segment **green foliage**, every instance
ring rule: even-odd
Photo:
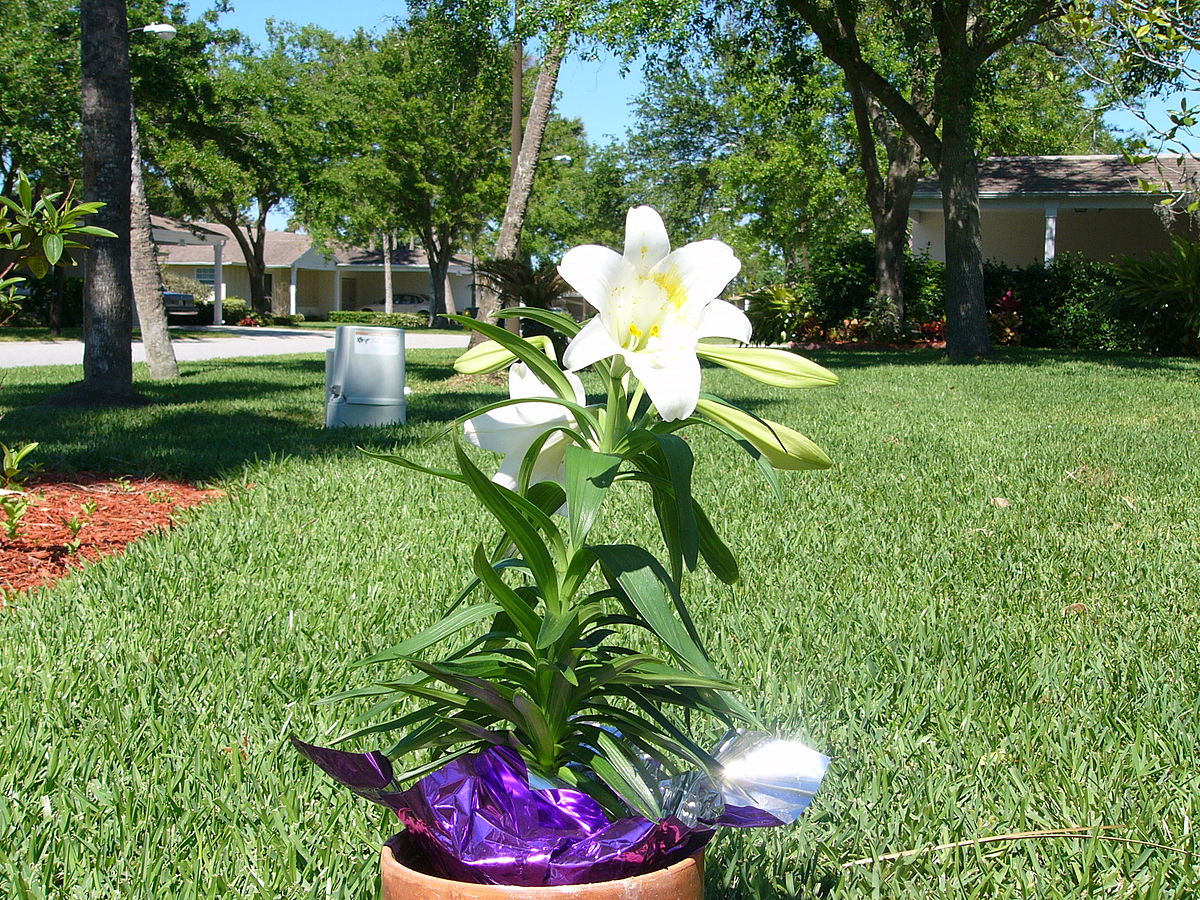
[[[98,202],[76,202],[69,192],[55,192],[36,197],[34,187],[24,173],[18,172],[16,179],[16,199],[0,195],[0,324],[13,317],[19,306],[16,290],[26,279],[17,273],[26,267],[36,279],[43,279],[53,266],[75,264],[66,250],[85,249],[87,245],[75,239],[86,236],[116,237],[110,230],[81,223],[84,216],[94,213],[106,204]]]
[[[22,461],[40,445],[36,442],[28,442],[18,446],[10,447],[2,443],[0,445],[0,490],[19,488],[27,478],[22,471]]]
[[[1144,349],[1144,340],[1140,328],[1123,321],[1113,313],[1112,301],[1120,287],[1120,280],[1111,265],[1086,259],[1075,254],[1059,254],[1047,265],[1038,264],[1016,268],[990,263],[985,266],[985,293],[992,303],[1010,291],[1019,302],[1021,342],[1027,346],[1090,350],[1117,350]]]
[[[12,0],[3,5],[3,27],[0,31],[0,69],[5,75],[0,81],[0,194],[13,197],[18,171],[23,171],[40,184],[61,189],[77,177],[80,169],[80,109],[78,28],[79,24],[78,4],[61,0]]]
[[[328,313],[328,321],[340,324],[360,324],[402,328],[410,330],[428,328],[430,324],[429,316],[418,313],[384,313],[342,310]]]
[[[222,303],[222,323],[214,323],[215,305],[212,299],[196,301],[197,312],[196,325],[211,324],[235,325],[251,312],[251,304],[246,300],[235,296],[225,297]]]
[[[1144,332],[1151,348],[1157,352],[1195,354],[1200,353],[1200,244],[1181,238],[1174,238],[1169,252],[1152,254],[1145,260],[1126,258],[1116,262],[1115,272],[1123,282],[1114,307],[1120,315],[1136,322]]]
[[[855,235],[830,241],[813,251],[806,277],[812,287],[815,312],[828,325],[850,318],[868,318],[873,311],[875,304],[874,265],[874,241],[869,235]],[[906,259],[904,290],[907,318],[910,323],[919,323],[942,318],[941,295],[944,266],[925,257],[908,253]]]
[[[847,373],[839,390],[793,394],[713,368],[704,374],[713,392],[742,399],[762,415],[821,435],[837,466],[786,486],[787,503],[774,510],[721,435],[701,428],[688,435],[698,470],[732,476],[699,478],[694,491],[733,547],[751,546],[736,593],[707,574],[688,580],[688,601],[717,668],[743,684],[770,728],[832,753],[836,761],[811,811],[794,828],[726,831],[708,849],[705,896],[713,900],[972,898],[978,900],[1075,900],[1088,896],[1188,898],[1200,892],[1193,855],[1086,837],[1033,838],[841,868],[859,857],[1070,824],[1122,826],[1103,834],[1189,848],[1188,830],[1200,817],[1200,743],[1194,685],[1200,681],[1200,621],[1187,613],[1195,599],[1196,518],[1187,485],[1200,483],[1194,434],[1200,360],[1003,348],[991,363],[945,366],[934,353],[822,353],[818,361]],[[221,486],[230,496],[186,513],[184,522],[35,595],[7,595],[0,619],[0,798],[0,882],[14,897],[137,897],[359,900],[378,895],[378,843],[397,828],[396,819],[340,789],[281,746],[288,731],[321,736],[347,731],[372,702],[317,705],[309,699],[347,674],[346,659],[421,632],[439,619],[439,602],[471,575],[460,553],[488,523],[459,486],[431,492],[426,477],[361,456],[356,442],[436,467],[454,466],[449,445],[425,440],[483,399],[502,399],[502,387],[450,380],[452,351],[409,351],[409,425],[376,430],[321,428],[322,369],[317,355],[182,363],[186,378],[136,384],[157,402],[134,410],[46,410],[35,401],[79,377],[77,366],[7,369],[0,401],[4,441],[36,434],[57,469],[164,473]],[[658,529],[648,505],[619,515],[628,540],[651,547]],[[721,736],[696,720],[698,744]]]
[[[275,314],[270,317],[271,324],[278,326],[292,326],[300,324],[304,322],[305,318],[304,314],[295,313],[297,314]]]
[[[623,240],[625,211],[634,204],[631,195],[629,164],[625,148],[616,144],[606,146],[589,143],[580,120],[567,120],[552,115],[548,122],[536,179],[526,216],[522,239],[522,250],[538,264],[558,261],[571,246],[594,242],[604,246],[619,246]]]
[[[746,305],[746,311],[753,327],[752,340],[756,343],[777,343],[795,340],[817,340],[823,337],[824,322],[817,313],[811,299],[811,286],[804,284],[792,286],[781,284],[764,286],[742,297]]]
[[[198,304],[212,302],[213,289],[211,285],[207,285],[193,278],[171,271],[163,271],[161,275],[165,290],[170,291],[190,294]]]
[[[746,44],[719,42],[712,51],[700,50],[665,61],[646,71],[647,91],[637,100],[635,127],[628,146],[636,171],[636,193],[682,229],[681,241],[720,235],[743,261],[743,284],[797,278],[807,248],[835,233],[863,225],[862,191],[847,141],[840,77],[809,55],[795,67],[804,73],[798,81],[780,74],[780,55],[806,52],[793,46],[747,40]]]

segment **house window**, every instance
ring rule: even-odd
[[[195,270],[195,279],[202,284],[209,286],[215,285],[215,267],[197,267]]]

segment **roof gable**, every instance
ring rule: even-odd
[[[1090,156],[1048,156],[992,157],[981,161],[979,167],[979,190],[981,196],[1043,195],[1051,196],[1100,195],[1148,196],[1139,186],[1138,178],[1157,183],[1166,181],[1172,186],[1181,185],[1200,176],[1200,160],[1176,155],[1159,156],[1154,161],[1137,165],[1130,164],[1122,155],[1094,155]],[[940,180],[935,177],[920,179],[914,191],[914,197],[935,197],[941,194]]]

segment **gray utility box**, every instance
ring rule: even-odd
[[[326,352],[325,392],[326,398],[325,427],[392,425],[406,422],[404,331],[396,328],[355,325],[343,325],[336,328],[334,349]]]

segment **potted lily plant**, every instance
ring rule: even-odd
[[[717,240],[699,241],[671,251],[662,219],[648,206],[629,210],[624,253],[591,244],[568,251],[558,271],[598,313],[583,326],[556,312],[526,307],[502,311],[554,329],[568,342],[560,364],[549,337],[522,338],[493,323],[458,318],[488,338],[456,361],[458,372],[478,374],[508,370],[509,397],[474,410],[451,428],[455,469],[435,469],[395,455],[380,458],[466,488],[495,524],[472,551],[470,579],[436,623],[365,660],[384,671],[376,683],[339,696],[373,700],[368,725],[347,738],[392,733],[396,741],[386,753],[349,753],[293,741],[301,752],[357,793],[393,809],[407,828],[382,849],[385,897],[539,896],[560,886],[572,896],[703,896],[702,851],[718,826],[774,826],[794,821],[811,801],[829,761],[818,752],[767,733],[711,659],[684,599],[686,573],[703,564],[725,584],[738,582],[738,559],[692,492],[696,461],[684,432],[711,428],[750,455],[777,491],[777,470],[826,469],[831,461],[808,437],[702,391],[702,360],[780,388],[811,388],[838,381],[828,370],[788,351],[747,347],[751,327],[743,311],[718,297],[741,267],[731,248]],[[657,553],[636,543],[600,541],[594,537],[608,510],[629,490],[648,493],[663,545]],[[702,714],[722,722],[729,731],[715,748],[697,744],[685,723]],[[465,444],[505,454],[494,475],[482,470]],[[604,392],[590,403],[577,372],[593,367]]]

